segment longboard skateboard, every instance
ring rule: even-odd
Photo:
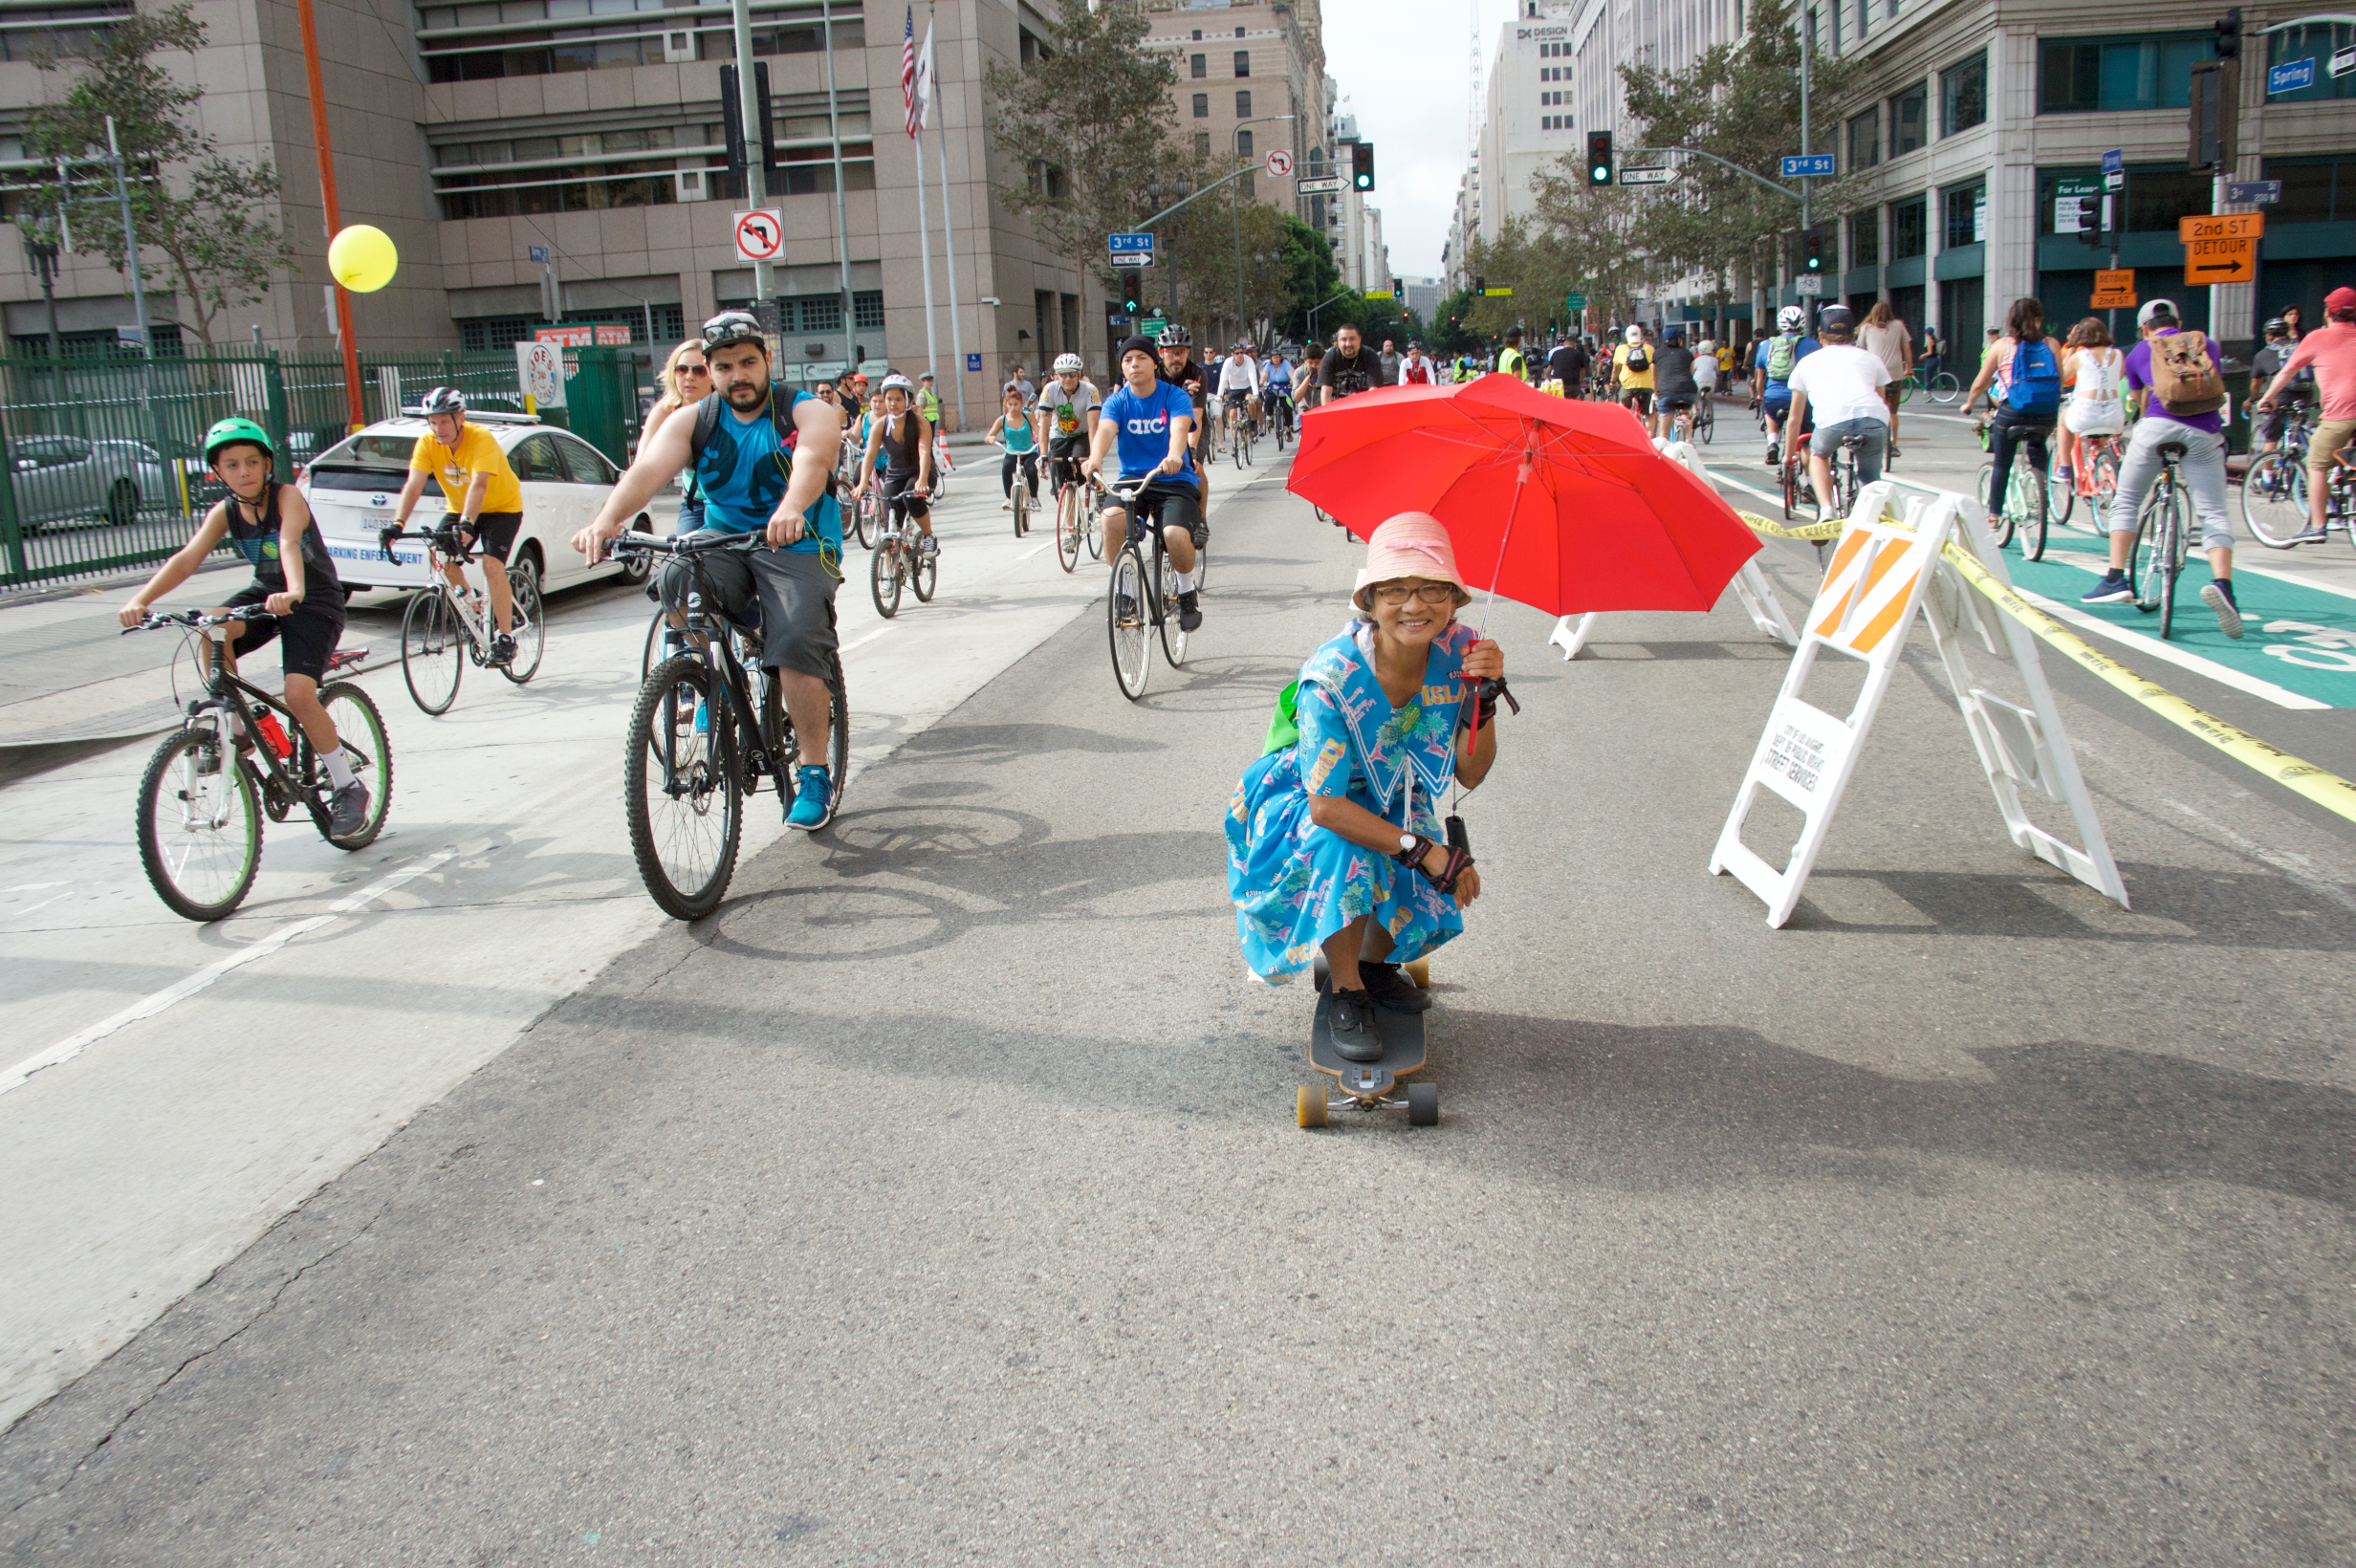
[[[1376,1030],[1385,1051],[1376,1062],[1355,1062],[1339,1055],[1331,1035],[1332,989],[1321,953],[1314,962],[1314,976],[1319,995],[1309,1052],[1311,1069],[1337,1081],[1347,1101],[1330,1101],[1323,1084],[1298,1087],[1297,1094],[1297,1122],[1305,1129],[1325,1126],[1331,1110],[1347,1107],[1369,1111],[1381,1106],[1406,1109],[1410,1125],[1433,1125],[1439,1121],[1437,1088],[1428,1081],[1403,1084],[1400,1080],[1427,1066],[1427,1033],[1424,1015],[1374,1009]],[[1428,984],[1428,961],[1407,966],[1419,985]]]

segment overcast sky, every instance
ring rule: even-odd
[[[1402,275],[1437,276],[1459,180],[1469,159],[1468,130],[1470,31],[1475,0],[1328,0],[1323,9],[1323,38],[1329,71],[1342,95],[1342,113],[1356,115],[1361,136],[1377,146],[1377,199],[1392,269]],[[1484,62],[1494,49],[1495,30],[1511,13],[1510,0],[1480,0]]]

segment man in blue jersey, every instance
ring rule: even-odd
[[[701,559],[705,587],[714,608],[734,616],[758,599],[763,645],[760,661],[777,676],[799,749],[796,792],[786,822],[812,831],[828,821],[838,781],[828,776],[829,690],[837,648],[834,598],[840,577],[841,522],[832,485],[843,431],[837,406],[773,382],[768,346],[756,319],[744,312],[726,312],[707,322],[701,335],[715,391],[687,416],[665,420],[620,480],[593,523],[574,536],[574,546],[594,562],[663,486],[692,462],[705,500],[705,534],[764,534],[767,549],[709,553]],[[665,607],[683,611],[695,573],[677,559],[669,562],[661,586]]]
[[[1119,356],[1124,384],[1103,402],[1085,472],[1097,477],[1117,446],[1120,480],[1148,479],[1135,496],[1134,509],[1139,524],[1161,527],[1177,586],[1181,629],[1192,633],[1202,622],[1195,584],[1196,548],[1208,542],[1189,445],[1196,405],[1186,387],[1159,378],[1155,344],[1140,336],[1123,341]],[[1106,506],[1102,521],[1105,557],[1110,563],[1130,534],[1130,512],[1119,504]]]
[[[1765,464],[1775,466],[1782,462],[1783,425],[1793,403],[1789,378],[1799,360],[1815,352],[1822,345],[1804,332],[1806,316],[1800,306],[1783,306],[1778,313],[1777,334],[1759,340],[1753,358],[1755,396],[1759,399],[1769,424]]]

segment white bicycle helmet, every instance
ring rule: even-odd
[[[1158,340],[1161,347],[1191,347],[1191,339],[1189,328],[1174,323],[1166,328]]]
[[[1085,366],[1082,358],[1074,353],[1065,353],[1058,356],[1053,364],[1053,373],[1059,376],[1066,374],[1084,374]]]
[[[894,372],[885,376],[878,389],[879,394],[898,388],[913,396],[916,388],[913,382],[902,373]]]
[[[443,414],[464,415],[467,405],[463,389],[453,386],[436,386],[425,394],[420,403],[420,411],[425,415]]]
[[[1806,316],[1801,308],[1796,305],[1787,305],[1780,308],[1778,314],[1778,330],[1783,332],[1801,330]]]

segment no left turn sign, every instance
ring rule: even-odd
[[[1265,170],[1271,178],[1284,178],[1290,176],[1294,168],[1293,157],[1288,149],[1277,148],[1270,150],[1265,159]]]
[[[733,213],[734,247],[740,259],[751,261],[774,260],[781,251],[783,237],[782,213],[777,209],[754,209]]]

